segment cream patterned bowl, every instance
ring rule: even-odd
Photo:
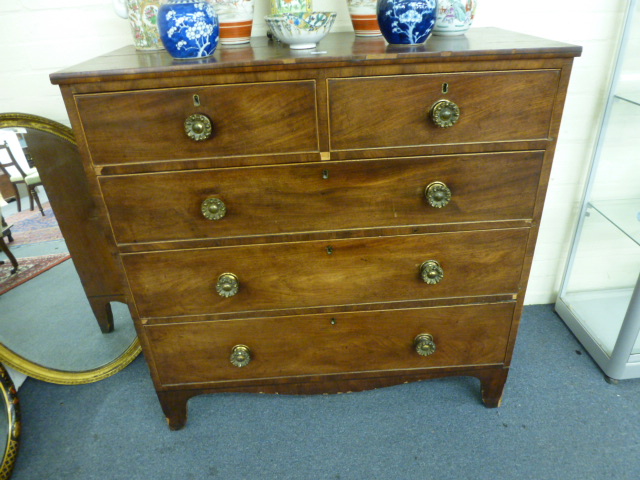
[[[291,49],[305,49],[314,48],[321,39],[328,34],[337,16],[337,12],[314,12],[288,13],[284,13],[266,16],[265,19],[270,30],[278,40],[289,45]]]

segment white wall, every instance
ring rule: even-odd
[[[603,107],[614,54],[627,0],[584,0],[578,1],[538,0],[534,2],[515,2],[511,0],[479,0],[474,27],[495,26],[584,46],[583,55],[575,62],[542,224],[526,301],[530,303],[551,303],[555,300],[574,227],[586,173]],[[0,112],[14,111],[41,115],[68,125],[68,119],[57,88],[49,84],[48,75],[52,72],[131,43],[128,23],[114,14],[110,0],[0,0]],[[339,11],[335,31],[350,31],[351,27],[345,0],[315,0],[314,9]],[[254,35],[264,35],[265,29],[261,19],[268,9],[268,0],[256,0]]]

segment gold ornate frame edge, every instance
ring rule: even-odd
[[[73,385],[91,383],[104,379],[119,372],[132,362],[141,353],[141,347],[137,336],[130,346],[118,357],[112,361],[98,368],[84,371],[76,372],[48,368],[28,360],[9,349],[4,344],[0,343],[0,361],[20,372],[31,377],[39,380],[58,384]],[[50,133],[76,144],[75,138],[72,129],[60,123],[37,115],[12,112],[10,113],[0,113],[0,128],[15,127],[32,128]],[[4,478],[1,474],[2,470],[0,474],[0,480]]]
[[[63,138],[75,144],[75,138],[71,128],[53,120],[31,114],[12,112],[7,113],[0,113],[0,128],[11,127],[22,127],[33,128],[47,132]]]
[[[0,361],[22,373],[38,380],[65,385],[75,385],[91,383],[107,378],[122,370],[128,365],[138,356],[141,351],[140,343],[137,336],[130,346],[118,357],[112,361],[98,368],[84,371],[74,372],[45,367],[25,359],[0,343]]]
[[[12,381],[4,367],[0,366],[0,390],[2,394],[2,398],[6,406],[7,422],[7,444],[4,451],[2,463],[0,467],[0,480],[6,480],[10,478],[14,467],[18,452],[21,428],[21,419],[19,403],[16,390]]]

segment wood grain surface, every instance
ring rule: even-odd
[[[277,166],[196,170],[138,175],[102,176],[100,183],[118,243],[137,243],[246,236],[441,223],[492,221],[504,221],[512,219],[531,219],[543,156],[543,151],[360,161],[330,162]],[[436,180],[445,183],[452,193],[450,203],[441,209],[430,206],[425,197],[425,187]],[[208,220],[201,213],[201,203],[209,197],[224,201],[227,211],[221,220]]]
[[[409,75],[366,78],[328,79],[331,149],[339,150],[469,142],[484,142],[547,138],[555,93],[559,79],[559,69],[530,71],[458,73],[436,75]],[[437,127],[429,116],[432,106],[442,98],[454,103],[460,108],[460,120],[450,128]],[[371,92],[382,92],[373,101]],[[445,83],[447,92],[443,93]]]
[[[230,380],[328,374],[399,369],[426,369],[435,367],[502,363],[514,307],[514,303],[503,303],[456,307],[376,311],[338,314],[264,318],[257,320],[241,320],[164,325],[144,328],[152,345],[152,355],[160,372],[160,380],[163,385],[221,382]],[[414,338],[421,333],[432,334],[436,347],[436,352],[428,356],[418,355],[414,348]],[[252,358],[246,367],[235,367],[229,360],[232,348],[238,344],[248,345]]]
[[[205,249],[192,249],[123,255],[123,260],[140,317],[193,315],[220,312],[237,312],[288,308],[392,302],[406,300],[487,295],[505,293],[516,294],[529,230],[525,228],[442,234],[368,238],[328,241],[299,242]],[[215,293],[219,275],[231,272],[239,278],[240,290],[235,296],[225,298]],[[427,260],[437,260],[444,271],[444,278],[437,284],[426,284],[420,277],[420,266]]]
[[[177,63],[166,52],[144,53],[125,48],[52,75],[52,82],[60,84],[75,129],[92,197],[97,199],[101,217],[114,234],[134,306],[134,319],[162,407],[172,430],[184,426],[190,396],[227,391],[286,393],[327,393],[372,388],[449,375],[473,375],[481,380],[483,402],[490,408],[500,405],[518,328],[573,59],[581,53],[580,47],[491,28],[479,28],[457,37],[433,37],[423,45],[404,48],[386,44],[383,39],[362,41],[350,33],[329,34],[321,43],[323,53],[308,55],[259,37],[232,53],[220,47],[213,58]],[[213,122],[212,138],[196,143],[185,135],[183,121],[193,113],[206,114]],[[437,127],[429,115],[432,105],[445,98],[460,107],[460,120],[450,128]],[[428,205],[424,188],[436,180],[445,183],[453,195],[449,204],[439,210]],[[201,213],[202,201],[214,197],[224,202],[228,211],[221,220],[206,220]],[[238,294],[225,299],[215,291],[222,273],[235,273],[240,283]],[[424,261],[437,260],[445,273],[441,281],[430,286],[421,279],[420,268]],[[420,333],[431,333],[438,347],[435,354],[422,358],[413,349],[413,339]],[[234,368],[228,358],[235,344],[248,344],[254,357],[248,367]]]

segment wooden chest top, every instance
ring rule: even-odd
[[[424,45],[405,47],[387,45],[382,38],[359,38],[350,33],[332,33],[322,40],[316,53],[291,51],[286,45],[275,44],[264,37],[252,38],[250,46],[230,49],[219,48],[211,58],[193,60],[174,60],[164,51],[140,55],[132,45],[55,73],[50,77],[53,84],[102,83],[115,80],[130,79],[150,79],[153,86],[166,82],[168,78],[188,75],[248,71],[272,71],[292,69],[328,67],[342,67],[348,64],[363,66],[396,65],[419,62],[459,62],[465,60],[489,60],[512,59],[574,57],[580,55],[582,47],[494,28],[474,28],[461,37],[432,37]]]

